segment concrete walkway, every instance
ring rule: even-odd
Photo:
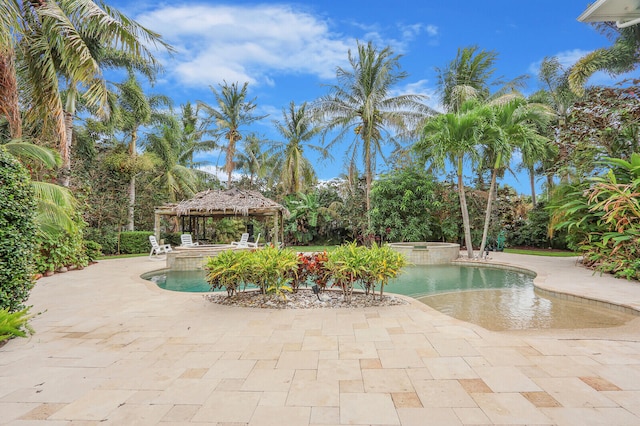
[[[39,280],[31,295],[32,312],[41,313],[31,321],[37,333],[29,339],[14,339],[0,348],[0,424],[21,425],[48,424],[180,425],[184,424],[237,425],[525,425],[640,425],[640,317],[621,327],[605,329],[494,332],[448,317],[414,300],[410,305],[370,309],[265,310],[228,307],[206,302],[201,295],[167,292],[139,278],[140,273],[162,267],[163,262],[137,258],[103,261],[88,268]],[[574,264],[575,258],[548,258],[497,253],[488,263],[510,263],[538,271],[537,285],[558,292],[568,292],[640,308],[640,284],[599,276]]]

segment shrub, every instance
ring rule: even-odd
[[[149,236],[154,235],[154,233],[149,231],[128,231],[120,233],[120,237],[119,252],[122,254],[135,254],[149,252],[151,247],[149,240]]]
[[[37,232],[36,239],[38,246],[34,261],[37,272],[42,273],[49,271],[54,271],[62,267],[74,266],[81,267],[87,266],[89,262],[86,252],[85,242],[83,238],[83,233],[84,223],[79,215],[74,215],[73,220],[76,225],[74,229],[69,231],[60,231],[56,233],[49,233]]]
[[[32,317],[28,312],[28,308],[15,312],[11,312],[6,308],[4,309],[0,309],[0,342],[15,337],[25,337],[30,334],[34,333],[33,329],[28,325],[28,320]]]
[[[33,275],[32,261],[35,244],[34,238],[36,230],[34,219],[36,206],[33,191],[27,171],[19,162],[0,147],[0,201],[0,275],[0,309],[7,309],[10,313],[24,308],[23,304],[27,299],[33,284],[32,273]]]
[[[389,280],[400,274],[401,270],[407,263],[404,256],[385,245],[381,247],[375,245],[369,248],[351,243],[339,247],[329,253],[326,267],[335,284],[342,288],[345,301],[350,302],[355,282],[362,286],[367,294],[374,294],[375,286],[380,284],[380,297],[382,298],[384,286]]]
[[[107,255],[118,254],[118,232],[112,229],[104,228],[86,228],[82,231],[86,242],[94,242],[100,245],[100,249],[103,254]]]
[[[169,244],[173,246],[177,246],[181,245],[181,233],[178,232],[174,233],[163,233],[165,232],[161,233],[160,238],[163,239],[165,244]]]

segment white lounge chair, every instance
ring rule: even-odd
[[[249,233],[243,233],[240,239],[240,241],[236,242],[231,242],[231,245],[241,248],[245,248],[248,247],[248,243]]]
[[[256,238],[254,242],[247,242],[247,247],[252,248],[258,248],[258,245],[260,237],[261,234],[259,233]]]
[[[168,244],[164,244],[162,245],[158,244],[157,240],[155,236],[152,235],[148,237],[151,244],[151,249],[149,257],[152,258],[154,254],[155,255],[157,256],[161,254],[165,254],[172,251],[172,247]]]
[[[191,234],[182,234],[181,237],[181,246],[184,247],[192,247],[197,246],[200,244],[197,242],[193,242]]]

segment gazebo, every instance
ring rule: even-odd
[[[227,190],[208,190],[197,193],[193,198],[176,203],[171,203],[155,208],[154,230],[156,238],[160,238],[161,216],[177,217],[181,232],[189,232],[198,240],[207,239],[205,233],[205,222],[207,218],[221,219],[227,217],[247,216],[256,218],[264,223],[269,235],[264,235],[265,240],[277,245],[279,241],[283,241],[284,233],[283,219],[289,216],[289,211],[283,206],[255,191],[236,189]]]

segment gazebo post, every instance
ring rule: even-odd
[[[160,214],[156,211],[154,211],[154,234],[156,238],[157,241],[160,241]]]
[[[274,219],[274,225],[272,234],[273,236],[273,242],[274,246],[278,247],[279,231],[278,219],[278,215],[277,213],[273,215]]]

